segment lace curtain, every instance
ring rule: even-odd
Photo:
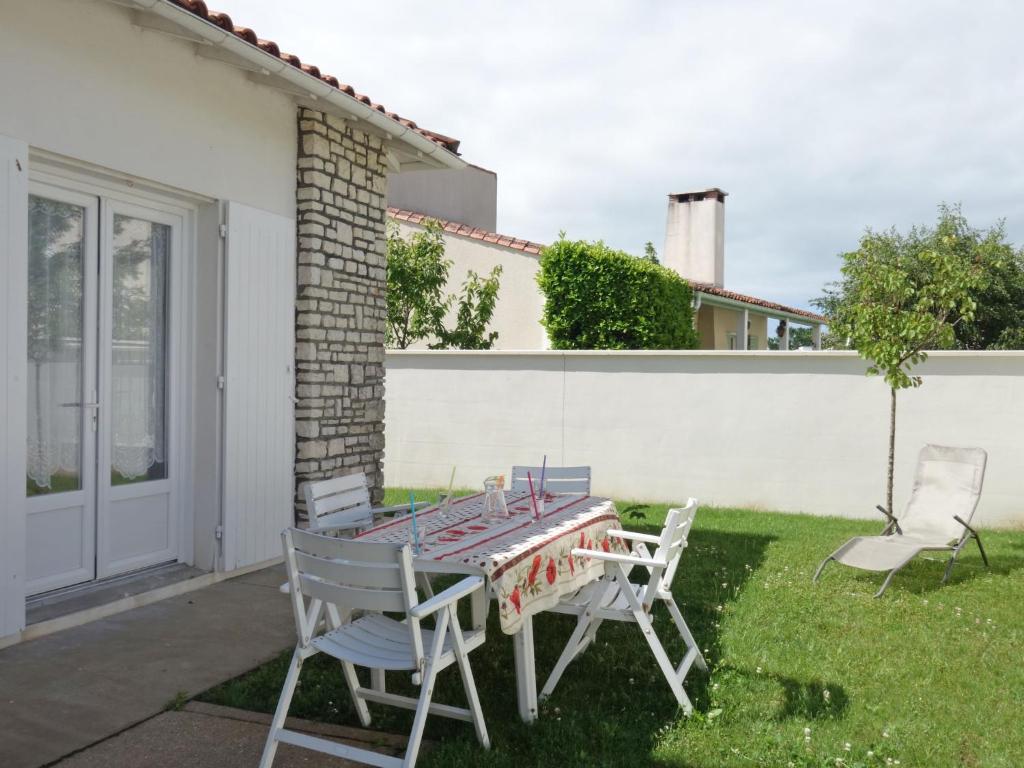
[[[83,328],[93,319],[84,319],[84,237],[95,235],[84,231],[85,212],[82,207],[34,196],[30,198],[27,473],[31,495],[82,488],[82,404],[94,396],[95,371],[83,371]],[[110,465],[119,482],[166,478],[166,392],[168,268],[172,232],[169,226],[115,214],[111,274],[112,331],[109,378]]]
[[[82,357],[84,245],[84,210],[78,206],[32,196],[29,204],[28,305],[28,351],[27,474],[32,494],[61,490],[71,490],[81,487],[81,410],[77,404],[82,402]],[[59,476],[63,482],[54,484]]]
[[[161,468],[166,459],[166,438],[167,278],[171,227],[125,216],[115,216],[114,261],[114,311],[111,386],[111,463],[113,470],[127,480],[154,479],[167,475]]]

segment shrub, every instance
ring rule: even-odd
[[[697,335],[693,325],[692,292],[690,285],[673,271],[652,262],[611,249],[601,242],[569,241],[564,236],[542,251],[538,283],[546,298],[542,320],[554,349],[691,349],[697,346]]]

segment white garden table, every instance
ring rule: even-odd
[[[488,581],[490,594],[497,602],[502,632],[513,635],[519,712],[525,722],[536,720],[538,710],[532,620],[535,614],[553,607],[563,596],[604,575],[603,563],[570,554],[574,548],[597,548],[625,553],[624,544],[606,534],[611,529],[620,527],[617,511],[610,499],[581,495],[546,496],[541,521],[532,519],[529,495],[506,492],[506,503],[512,515],[508,520],[492,521],[483,520],[484,493],[456,499],[444,515],[437,506],[417,511],[416,520],[423,541],[415,563],[418,572],[483,575]],[[357,539],[378,542],[402,543],[410,541],[412,517],[408,515],[382,523],[358,535]],[[473,629],[484,628],[489,601],[482,590],[472,600]]]

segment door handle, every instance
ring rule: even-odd
[[[61,403],[59,407],[78,407],[96,409],[100,408],[100,402],[71,402],[69,403]]]

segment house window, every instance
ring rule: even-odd
[[[759,349],[758,343],[760,339],[756,336],[752,335],[748,335],[747,346],[747,350],[755,350]]]
[[[737,334],[734,332],[727,332],[727,348],[730,350],[736,350],[737,346]]]

